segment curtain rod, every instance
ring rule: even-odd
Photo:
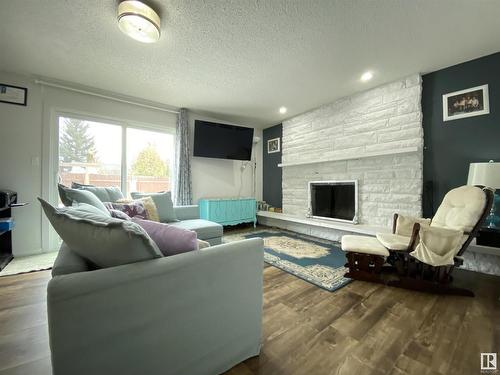
[[[40,85],[58,88],[79,93],[85,94],[102,98],[119,102],[156,110],[170,113],[179,114],[179,111],[174,110],[161,107],[141,103],[116,97],[106,95],[95,92],[90,91],[63,85],[45,81],[36,79],[35,83]]]

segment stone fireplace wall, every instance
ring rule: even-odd
[[[380,226],[390,226],[394,212],[416,216],[421,216],[422,182],[423,136],[421,102],[422,81],[420,75],[412,76],[339,100],[283,122],[282,155],[282,163],[306,162],[337,157],[353,158],[347,160],[283,167],[283,213],[302,218],[306,217],[308,206],[308,182],[322,180],[346,180],[357,179],[359,184],[359,223]],[[356,159],[366,153],[389,152],[413,146],[419,147],[417,152],[372,157]]]

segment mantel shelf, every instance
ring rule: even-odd
[[[340,161],[361,159],[373,157],[403,154],[413,153],[418,151],[419,147],[416,146],[412,147],[408,147],[404,148],[394,149],[372,152],[365,153],[361,155],[350,155],[342,156],[326,159],[320,159],[312,161],[302,162],[286,163],[282,163],[278,164],[278,167],[285,167],[305,165],[321,163],[328,162]]]

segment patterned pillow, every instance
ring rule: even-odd
[[[147,218],[146,219],[153,221],[159,222],[160,220],[159,215],[156,204],[155,204],[154,200],[150,197],[146,197],[142,198],[133,200],[125,199],[118,200],[117,203],[123,203],[142,202],[147,214]]]
[[[145,219],[149,219],[149,217],[145,207],[142,201],[133,201],[128,203],[108,202],[102,202],[111,214],[113,209],[114,210],[120,211],[126,214],[129,218],[136,217]]]
[[[108,207],[108,210],[111,215],[111,217],[123,220],[131,220],[131,217],[126,214],[125,212],[119,210],[113,209],[109,209]]]

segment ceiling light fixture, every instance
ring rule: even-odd
[[[366,82],[372,79],[373,77],[373,73],[369,71],[364,73],[363,73],[360,79],[362,80],[360,81]]]
[[[120,3],[118,7],[118,22],[120,30],[127,35],[136,40],[145,43],[153,43],[158,41],[160,37],[160,17],[154,10],[140,1],[132,0],[127,0]]]
[[[279,113],[281,114],[285,114],[287,112],[287,108],[283,106],[279,108]]]

